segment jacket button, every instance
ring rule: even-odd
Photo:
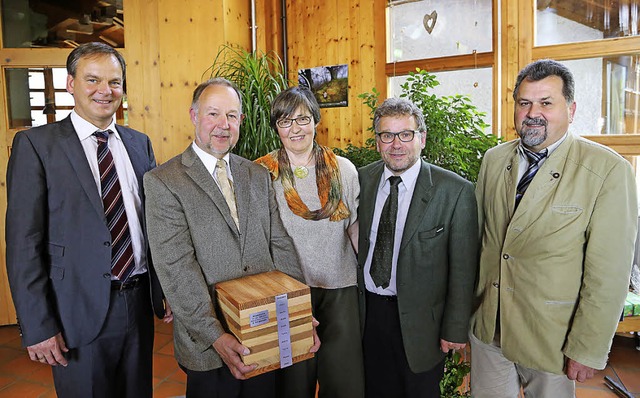
[[[509,255],[505,253],[505,255],[504,253],[502,257],[504,258],[503,259],[507,260],[511,257]]]
[[[248,267],[244,267],[243,270],[245,272],[249,271],[248,270]]]
[[[106,278],[104,279],[108,278],[110,279],[111,278],[111,274],[107,273],[104,273],[103,276],[103,278]]]
[[[104,246],[108,247],[111,246],[111,242],[107,241],[105,241],[104,244]]]
[[[560,177],[560,174],[558,172],[554,172],[553,174],[552,172],[552,177],[556,179]]]
[[[513,166],[509,165],[505,168],[509,171],[510,171],[512,167]]]
[[[500,287],[498,286],[500,286],[498,282],[493,282],[492,285],[493,287],[498,288]]]

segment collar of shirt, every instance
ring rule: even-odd
[[[214,172],[217,164],[218,158],[206,152],[199,147],[194,140],[192,147],[197,155],[203,163],[210,175],[215,175]],[[228,152],[223,158],[227,164],[227,174],[230,180],[233,181],[229,159],[230,156]]]
[[[565,140],[569,133],[567,132],[558,141],[550,145],[546,148],[547,150],[547,155],[545,159],[549,157],[550,157],[551,153]],[[525,160],[528,165],[528,159],[525,153],[524,152],[522,141],[520,141],[520,143],[517,148],[518,153],[520,156],[521,160]]]
[[[529,161],[527,156],[524,151],[521,140],[520,143],[517,147],[518,159],[518,177],[517,181],[519,181],[525,173],[529,165]],[[538,165],[541,166],[549,157],[553,151],[558,148],[561,143],[565,140],[569,133],[568,132],[563,135],[563,137],[556,142],[547,147],[547,156],[538,162]]]
[[[82,141],[90,137],[98,130],[102,130],[91,123],[84,119],[73,110],[70,114],[71,121],[76,132],[81,142]],[[115,126],[115,119],[113,119],[109,125],[105,130],[110,130],[114,133],[111,135],[120,140],[120,137]]]
[[[400,186],[404,186],[405,189],[410,192],[413,192],[420,170],[422,162],[418,159],[410,168],[406,170],[398,176],[402,179]],[[389,177],[396,175],[385,165],[383,174],[380,183],[379,190],[384,189],[388,192],[390,188],[387,182]]]

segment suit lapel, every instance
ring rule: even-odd
[[[186,169],[186,174],[207,194],[218,209],[232,231],[237,235],[238,230],[232,217],[228,206],[225,199],[215,181],[190,145],[182,155],[182,162]]]
[[[249,173],[247,167],[242,167],[241,163],[245,160],[240,157],[230,153],[229,161],[230,159],[230,166],[233,177],[233,184],[236,202],[239,224],[238,228],[242,231],[245,231],[248,220],[250,200],[250,192]]]
[[[134,142],[131,132],[121,127],[115,126],[125,147],[135,173],[138,183],[138,187],[143,187],[143,175],[147,170],[149,164],[144,162],[144,159],[148,159],[149,157],[144,155],[141,147]],[[142,200],[141,190],[140,188],[139,193]]]
[[[504,196],[505,209],[508,209],[509,217],[513,217],[515,208],[515,199],[518,179],[519,167],[519,155],[516,149],[504,167],[504,185],[505,189],[504,193],[505,197]]]
[[[415,234],[424,217],[426,216],[428,206],[433,196],[434,188],[434,183],[432,179],[430,164],[420,159],[421,167],[417,179],[407,216],[401,242],[400,251],[402,251]]]
[[[381,161],[375,164],[370,167],[361,171],[361,185],[359,211],[358,213],[360,226],[360,231],[371,231],[371,228],[379,182],[384,169],[384,163]],[[369,236],[365,236],[363,241],[366,243],[363,253],[368,253],[369,247]]]
[[[546,161],[541,166],[528,188],[513,216],[513,221],[518,220],[522,217],[526,217],[531,222],[536,219],[538,214],[543,211],[545,207],[543,204],[557,187],[565,168],[569,150],[576,138],[569,134],[564,141],[554,150]]]
[[[97,213],[99,217],[103,218],[105,217],[102,200],[99,194],[96,182],[90,168],[86,155],[71,121],[70,117],[66,117],[61,125],[61,127],[56,133],[61,136],[62,149],[68,158],[79,180],[80,184],[84,190]]]

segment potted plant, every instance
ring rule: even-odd
[[[223,77],[233,82],[238,87],[242,94],[242,109],[245,116],[240,128],[241,133],[233,153],[235,153],[248,159],[253,160],[279,147],[280,143],[278,136],[270,126],[270,118],[271,104],[276,95],[288,87],[288,81],[285,75],[282,61],[278,55],[272,51],[266,53],[260,52],[249,52],[238,46],[222,45],[219,50],[212,65],[205,71],[204,76],[208,73],[210,77]]]
[[[429,162],[452,171],[473,182],[477,180],[482,158],[487,149],[497,145],[499,139],[491,134],[485,134],[484,131],[488,126],[484,121],[485,114],[479,111],[471,102],[468,96],[463,95],[445,96],[439,97],[428,92],[439,84],[434,75],[418,68],[415,72],[411,72],[405,83],[401,85],[402,92],[400,96],[408,99],[422,110],[427,128],[426,146],[422,152],[423,158]],[[336,154],[349,158],[358,168],[381,158],[375,148],[375,140],[372,136],[365,143],[364,147],[359,147],[349,144],[346,149],[334,148]],[[372,92],[358,95],[370,109],[372,117],[379,100],[380,93],[374,88]],[[373,126],[368,129],[373,132]]]

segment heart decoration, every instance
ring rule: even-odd
[[[425,14],[424,18],[423,19],[423,24],[426,30],[429,34],[431,34],[435,26],[437,19],[437,15],[438,17],[437,11],[433,10],[430,14]]]

